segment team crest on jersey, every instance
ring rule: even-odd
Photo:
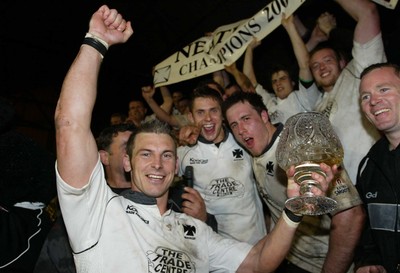
[[[182,227],[183,225],[184,233],[184,238],[189,239],[195,240],[193,239],[195,239],[196,231],[196,227],[191,225],[187,225],[183,224]]]
[[[238,148],[239,149],[234,149],[232,152],[232,153],[234,160],[235,161],[239,160],[243,160],[243,155],[244,153],[242,149]]]
[[[195,263],[191,261],[191,257],[184,252],[178,251],[163,247],[159,247],[154,251],[147,251],[146,255],[148,259],[148,273],[174,272],[178,273],[179,272],[192,273],[196,272],[195,267]]]
[[[230,177],[223,177],[225,178],[220,178],[212,180],[209,184],[205,190],[205,199],[208,200],[224,197],[241,197],[244,195],[245,189],[243,183]]]
[[[268,161],[268,164],[267,162],[266,167],[267,175],[272,176],[274,176],[274,163],[272,161]]]
[[[149,221],[143,218],[139,213],[137,209],[137,208],[132,205],[128,205],[126,209],[126,213],[131,214],[137,215],[144,223],[149,224]]]

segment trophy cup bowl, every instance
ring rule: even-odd
[[[281,134],[276,153],[277,161],[280,167],[286,171],[290,166],[295,165],[294,181],[300,185],[300,196],[292,197],[286,201],[285,206],[294,213],[305,215],[319,215],[326,214],[334,210],[337,205],[336,201],[328,197],[322,196],[315,196],[311,191],[312,187],[320,187],[319,183],[312,178],[311,173],[315,172],[326,177],[326,174],[320,169],[320,163],[324,163],[331,166],[335,164],[339,165],[342,162],[344,154],[340,140],[334,131],[328,118],[322,114],[317,112],[303,112],[290,117],[287,121]]]

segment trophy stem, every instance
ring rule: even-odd
[[[311,162],[306,162],[295,167],[295,171],[294,178],[295,182],[300,185],[300,192],[301,196],[294,197],[287,200],[285,204],[287,208],[295,213],[306,215],[320,215],[328,213],[336,209],[337,203],[336,201],[328,197],[322,196],[316,196],[312,193],[311,189],[314,187],[320,188],[319,183],[312,178],[311,174],[314,172],[326,177],[326,175],[320,168],[319,164]]]

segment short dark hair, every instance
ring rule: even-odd
[[[384,63],[376,63],[369,66],[364,69],[360,75],[360,79],[361,79],[366,75],[372,71],[376,69],[388,67],[389,68],[393,68],[394,71],[396,75],[400,78],[400,66],[396,64],[386,62]]]
[[[129,131],[133,132],[137,129],[136,126],[131,123],[123,123],[121,124],[111,125],[103,129],[100,133],[96,140],[98,150],[104,150],[108,151],[109,148],[113,141],[113,138],[117,136],[119,132],[124,132]]]
[[[175,135],[172,129],[168,124],[157,119],[155,119],[150,121],[142,123],[141,126],[134,131],[129,138],[127,144],[127,148],[126,148],[128,156],[132,159],[132,153],[135,146],[135,140],[137,135],[141,133],[147,133],[164,134],[168,135],[173,139],[175,146],[175,152],[176,154],[177,143]]]
[[[226,113],[228,109],[237,103],[241,102],[243,103],[247,102],[261,115],[262,111],[267,111],[267,109],[264,103],[262,98],[259,94],[250,92],[235,92],[222,103],[222,110],[225,121],[226,119]]]
[[[289,76],[291,81],[292,80],[294,79],[294,74],[292,70],[292,69],[285,65],[281,64],[274,64],[269,70],[269,80],[272,81],[272,75],[280,71],[285,71]]]
[[[317,52],[324,49],[328,49],[333,51],[338,62],[341,60],[345,60],[344,56],[341,52],[340,50],[339,50],[329,42],[323,42],[319,44],[314,48],[309,53],[310,58]]]
[[[193,109],[194,100],[197,98],[210,98],[216,100],[219,104],[220,106],[222,103],[222,98],[220,93],[214,89],[206,85],[205,85],[195,88],[191,94],[189,106],[190,111],[194,110]]]

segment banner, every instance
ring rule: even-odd
[[[245,51],[248,45],[255,36],[260,41],[278,27],[281,24],[282,12],[289,16],[306,1],[304,0],[276,0],[271,2],[251,18],[217,28],[211,36],[201,37],[183,48],[155,66],[154,77],[154,83],[155,87],[164,86],[205,75],[223,69],[225,65],[229,65],[236,61]]]
[[[390,9],[395,9],[395,8],[397,4],[398,0],[374,0],[372,1],[383,6]]]

